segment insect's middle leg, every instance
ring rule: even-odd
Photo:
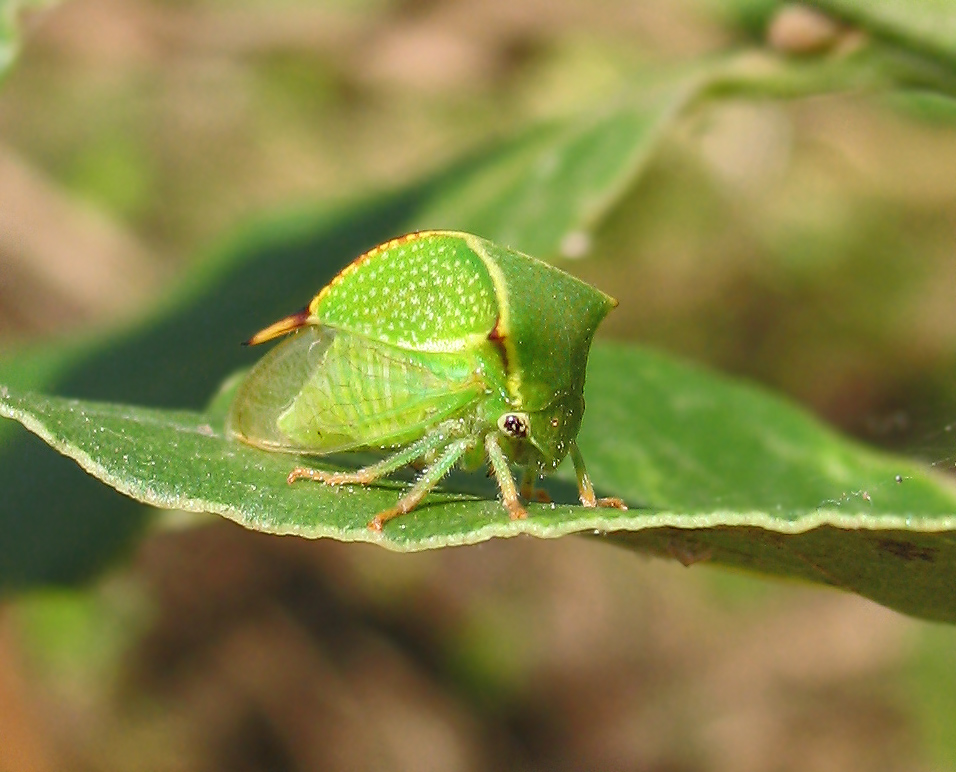
[[[546,491],[536,488],[535,485],[537,474],[525,468],[522,473],[520,488],[520,493],[521,497],[530,502],[546,503],[551,503],[552,499]]]
[[[293,469],[287,477],[287,482],[291,484],[300,478],[318,481],[331,485],[352,484],[369,484],[395,471],[449,442],[447,431],[450,426],[440,425],[416,442],[388,457],[376,463],[352,472],[329,472],[300,466]]]

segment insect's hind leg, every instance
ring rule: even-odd
[[[450,442],[435,462],[428,466],[420,478],[394,506],[379,513],[367,524],[370,530],[381,531],[384,523],[393,518],[411,511],[429,491],[433,489],[438,483],[458,462],[465,453],[473,446],[475,441],[469,437]]]
[[[353,472],[330,472],[299,466],[294,468],[287,477],[287,482],[291,484],[300,479],[307,479],[331,485],[352,484],[366,484],[371,483],[405,466],[447,443],[449,430],[456,426],[458,422],[450,422],[446,424],[441,424],[416,442],[378,462]]]

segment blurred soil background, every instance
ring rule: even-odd
[[[949,629],[913,621],[856,596],[639,557],[584,537],[544,543],[527,538],[402,557],[373,547],[271,537],[211,519],[200,527],[158,529],[92,589],[36,593],[0,607],[0,771],[64,770],[658,770],[925,770],[956,768],[956,640]],[[654,72],[766,40],[770,3],[705,0],[450,0],[330,0],[324,3],[196,0],[68,0],[25,16],[23,54],[0,88],[0,351],[136,318],[223,236],[269,211],[319,200],[345,200],[406,182],[477,145],[536,121],[577,112]],[[956,458],[950,424],[956,415],[956,262],[953,258],[956,157],[953,107],[925,98],[841,94],[791,102],[726,102],[690,114],[643,180],[596,234],[592,255],[568,269],[628,300],[602,326],[602,335],[654,345],[768,385],[864,441],[918,455],[946,470]]]

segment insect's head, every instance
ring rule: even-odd
[[[510,441],[509,445],[513,450],[511,459],[520,465],[536,466],[543,471],[556,467],[569,451],[569,443],[577,436],[583,412],[583,399],[564,395],[559,395],[543,409],[533,412],[506,412],[500,415],[497,421],[498,431]]]

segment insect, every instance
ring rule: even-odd
[[[369,484],[411,463],[424,464],[420,477],[392,507],[376,514],[368,527],[379,531],[387,520],[411,511],[453,467],[481,468],[487,460],[500,488],[503,504],[513,520],[528,516],[520,499],[548,500],[534,485],[537,478],[554,470],[567,454],[571,456],[583,505],[626,508],[619,498],[597,498],[576,441],[584,410],[583,392],[587,357],[595,329],[617,302],[606,294],[539,260],[466,233],[425,230],[388,241],[351,262],[304,309],[265,328],[246,342],[253,345],[294,333],[256,365],[241,384],[229,411],[228,426],[232,436],[259,448],[319,455],[352,450],[390,451],[383,460],[353,472],[329,472],[298,466],[288,474],[288,483],[304,478],[332,485]],[[512,464],[522,470],[520,487],[511,473]]]

